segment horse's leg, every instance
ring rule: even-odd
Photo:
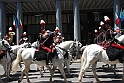
[[[123,71],[122,80],[124,83],[124,62],[122,63],[123,65]]]
[[[5,61],[2,65],[4,69],[4,71],[5,71],[3,75],[0,76],[3,77],[7,75],[7,63]]]
[[[90,64],[88,61],[85,65],[85,62],[84,62],[81,67],[80,72],[78,78],[79,83],[82,83],[82,78],[88,68],[89,68]]]
[[[23,63],[25,64],[25,68],[24,73],[26,75],[27,81],[29,83],[31,83],[28,76],[28,70],[29,72],[31,62],[27,62],[29,63]]]
[[[96,73],[96,68],[97,62],[96,62],[92,64],[92,68],[94,76],[97,82],[97,83],[101,83],[99,79],[98,78],[97,74]]]
[[[116,64],[112,64],[111,67],[114,73],[115,77],[119,77],[118,76],[116,73],[116,69],[115,71],[116,67]]]
[[[21,77],[18,82],[21,82],[24,76],[25,73],[27,80],[28,83],[31,83],[28,77],[28,73],[30,66],[31,62],[29,63],[24,63],[24,68],[22,68],[22,72]]]
[[[54,74],[57,67],[58,66],[53,66],[52,70],[48,65],[47,67],[49,70],[51,75],[50,80],[50,82],[52,82],[52,78]]]
[[[45,66],[42,66],[42,68],[45,74],[46,70],[45,72]]]
[[[19,62],[19,67],[22,68],[21,62]]]
[[[24,71],[25,67],[21,67],[21,73],[22,71],[20,79],[17,81],[20,83],[23,79],[24,75]]]
[[[68,82],[65,75],[64,69],[62,63],[60,61],[61,64],[58,65],[58,67],[60,71],[63,76],[66,83],[68,83]]]
[[[66,60],[66,63],[68,74],[71,75],[70,70],[70,61],[72,60],[68,59],[70,60]]]
[[[39,66],[37,65],[38,70],[40,70],[40,72],[41,78],[43,75],[43,74],[42,70],[44,66]]]
[[[9,79],[10,80],[11,80],[10,73],[10,71],[11,63],[8,63],[7,66],[7,76]]]
[[[0,83],[4,83],[1,78],[1,74],[0,77]]]

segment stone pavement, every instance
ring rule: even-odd
[[[111,69],[109,69],[106,67],[103,68],[102,66],[103,64],[102,62],[98,62],[97,67],[97,74],[99,78],[102,82],[103,83],[122,83],[122,67],[123,69],[122,64],[117,64],[117,67],[116,72],[118,76],[119,77],[115,77]],[[29,73],[29,78],[32,83],[50,83],[52,82],[49,82],[50,75],[49,71],[45,68],[45,71],[43,77],[40,76],[40,72],[38,71],[36,71],[36,67],[35,64],[31,64],[30,69],[32,70]],[[72,75],[70,77],[67,73],[66,75],[67,79],[69,82],[70,83],[78,83],[78,77],[80,69],[80,62],[78,61],[75,62],[70,65],[71,66],[70,70]],[[84,78],[82,78],[82,83],[95,83],[96,81],[91,70],[91,66],[86,73],[86,77]],[[12,80],[8,80],[7,78],[3,78],[1,79],[5,82],[3,83],[18,83],[19,76],[21,75],[20,68],[18,68],[18,72],[16,74],[12,75]],[[53,77],[53,81],[52,83],[65,83],[63,78],[59,71],[58,72],[58,68],[55,72],[54,76]],[[24,78],[21,83],[27,83],[26,77],[24,75]],[[4,72],[2,66],[0,66],[0,74],[2,74]]]

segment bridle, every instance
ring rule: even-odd
[[[77,52],[82,52],[78,50],[77,49],[76,43],[75,40],[72,44],[72,46],[69,46],[71,47],[67,50],[58,46],[55,46],[66,52],[68,52],[72,54],[72,53]],[[78,42],[78,48],[80,44]],[[76,47],[76,51],[75,49]]]

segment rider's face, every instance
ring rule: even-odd
[[[39,32],[41,33],[45,33],[45,29],[43,29]]]

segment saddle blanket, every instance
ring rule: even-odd
[[[42,60],[46,60],[47,58],[46,51],[45,51],[41,49],[40,51],[35,51],[34,58],[34,60],[41,61]]]

